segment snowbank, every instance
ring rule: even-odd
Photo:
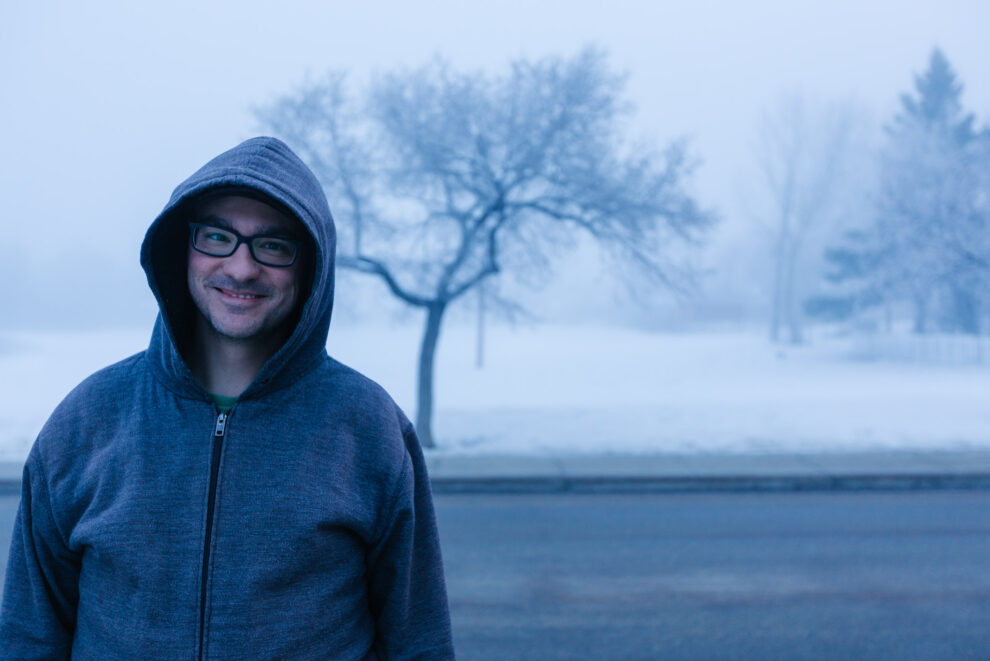
[[[695,334],[659,334],[617,329],[577,327],[497,328],[487,330],[484,369],[475,368],[475,336],[472,328],[445,328],[438,357],[436,434],[443,453],[504,453],[823,452],[882,449],[990,448],[990,369],[986,366],[854,359],[861,344],[822,339],[807,347],[781,350],[768,344],[761,332],[715,332]],[[96,369],[143,349],[151,330],[77,333],[2,333],[0,343],[0,460],[21,461],[51,409],[77,382]],[[328,347],[332,355],[382,383],[411,416],[415,408],[414,381],[418,328],[333,327]]]

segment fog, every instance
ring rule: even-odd
[[[83,585],[92,585],[88,559],[150,530],[175,541],[175,558],[188,557],[190,528],[173,512],[187,495],[206,504],[201,605],[213,604],[208,571],[224,547],[220,524],[233,511],[253,460],[241,451],[256,440],[243,427],[170,383],[138,383],[134,397],[103,386],[153,369],[129,357],[146,349],[157,309],[138,262],[142,238],[175,186],[216,155],[255,135],[273,132],[308,157],[296,134],[266,128],[263,109],[338,70],[357,91],[389,74],[439,61],[471,76],[461,96],[423,93],[369,96],[397,118],[428,116],[410,132],[435,151],[393,179],[386,148],[350,151],[378,178],[348,202],[332,169],[313,162],[339,226],[338,260],[405,277],[396,295],[370,275],[338,268],[327,352],[382,386],[415,425],[433,480],[458,654],[565,658],[602,647],[604,656],[691,656],[692,645],[738,658],[841,656],[834,650],[920,650],[916,656],[963,658],[987,620],[986,509],[976,497],[946,500],[929,489],[986,484],[990,416],[990,3],[983,0],[503,1],[476,3],[453,0],[82,2],[0,2],[0,238],[0,490],[9,490],[31,452],[25,486],[51,508],[22,503],[18,521],[39,533],[11,552],[11,581],[55,548],[41,537],[75,512],[105,510],[131,537],[79,527],[67,538],[85,545]],[[274,383],[256,373],[253,400],[234,405],[251,420],[283,404],[311,430],[279,439],[286,415],[272,415],[269,477],[288,465],[292,476],[318,476],[311,463],[344,456],[364,475],[386,475],[374,458],[397,455],[371,429],[396,427],[382,394],[328,363],[315,370],[291,353]],[[111,502],[114,485],[133,488],[156,469],[139,432],[90,437],[96,413],[155,429],[150,447],[164,447],[163,423],[137,405],[150,391],[183,416],[202,416],[204,436],[176,439],[212,461],[211,471],[152,504],[144,488],[141,515]],[[629,109],[617,140],[592,109],[612,105],[594,93],[571,95],[563,114],[552,76],[499,97],[485,78],[514,72],[512,62],[578,61],[584,53],[604,53],[607,70],[625,77],[617,102]],[[283,533],[259,553],[328,541],[325,508],[267,481],[241,491],[271,496],[254,520],[272,529],[272,512],[315,527],[319,540]],[[665,187],[615,144],[664,148],[686,143],[690,176]],[[622,268],[656,252],[693,268],[675,289]],[[355,505],[349,549],[374,528],[389,533],[374,549],[405,547],[409,509],[395,496],[396,525],[365,525]],[[417,542],[435,543],[416,448],[410,445],[401,478],[415,477]],[[184,353],[204,389],[233,394],[202,379],[254,351],[212,357],[203,340]],[[288,364],[301,384],[359,384],[356,390],[309,393],[338,419],[299,406],[300,387],[278,391]],[[630,231],[647,215],[674,236],[666,209],[700,240],[652,244],[653,233]],[[601,237],[567,235],[583,226],[618,230],[628,262],[601,254]],[[577,118],[560,149],[530,149],[564,113]],[[440,495],[446,488],[562,490],[562,495]],[[565,222],[518,200],[534,190],[555,210],[579,209]],[[795,489],[795,494],[680,494],[698,489]],[[807,489],[904,489],[911,494],[807,494]],[[0,501],[0,528],[13,528],[16,495]],[[434,153],[459,165],[416,177]],[[450,98],[477,122],[440,108],[429,101]],[[540,171],[522,187],[502,186],[520,171]],[[275,566],[260,582],[300,576]],[[209,610],[201,610],[201,648],[208,644]],[[81,481],[67,478],[79,459],[89,462]],[[123,359],[124,364],[78,386],[89,375]],[[611,76],[574,76],[588,87]],[[288,276],[280,294],[304,281]]]
[[[346,70],[357,81],[395,68],[419,66],[439,54],[460,70],[503,71],[513,59],[572,55],[588,44],[605,50],[613,68],[628,75],[625,97],[634,107],[629,132],[661,144],[684,135],[698,164],[691,187],[698,199],[722,218],[701,256],[707,275],[690,300],[654,296],[652,313],[635,306],[587,246],[555,264],[556,278],[543,290],[522,294],[549,321],[675,322],[684,311],[735,306],[730,316],[759,317],[767,303],[766,228],[754,172],[760,116],[783,95],[799,93],[811,104],[851,103],[872,133],[892,116],[934,47],[942,48],[964,86],[963,103],[983,123],[990,107],[990,66],[983,27],[990,24],[990,7],[981,2],[831,3],[823,7],[761,1],[738,3],[556,2],[500,2],[481,6],[452,2],[331,4],[323,3],[173,3],[158,6],[111,3],[5,3],[0,13],[0,122],[7,128],[0,172],[5,249],[0,268],[1,327],[62,329],[149,325],[156,311],[136,259],[145,229],[177,183],[212,156],[260,131],[251,111],[330,69]],[[347,292],[340,292],[339,321],[349,320]]]

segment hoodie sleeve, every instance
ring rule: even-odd
[[[36,453],[32,452],[24,468],[21,499],[15,522],[5,579],[2,607],[0,611],[0,659],[68,659],[71,653],[72,637],[75,626],[80,564],[78,555],[70,550],[56,522],[47,482]]]
[[[404,433],[406,453],[402,471],[394,490],[391,507],[382,527],[383,531],[369,553],[368,579],[372,613],[375,619],[377,651],[381,659],[436,660],[454,659],[444,576],[430,485],[420,445],[411,424],[407,422]]]

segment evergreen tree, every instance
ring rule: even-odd
[[[990,262],[990,244],[985,237],[988,221],[986,195],[981,192],[987,181],[988,133],[975,130],[973,114],[964,112],[961,97],[963,87],[945,56],[937,47],[931,54],[927,69],[914,77],[914,90],[900,96],[901,108],[886,129],[887,143],[882,153],[876,214],[872,226],[862,232],[849,235],[825,254],[832,267],[832,293],[807,302],[809,312],[825,318],[839,311],[851,316],[878,305],[911,308],[916,332],[936,330],[977,334],[987,299],[984,293]]]
[[[902,111],[895,118],[889,130],[895,137],[900,132],[913,130],[919,128],[927,132],[944,136],[959,146],[968,144],[977,137],[973,129],[974,119],[973,113],[963,114],[961,99],[963,88],[945,55],[936,47],[930,55],[928,69],[923,73],[914,75],[914,94],[905,93],[900,96]]]

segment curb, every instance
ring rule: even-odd
[[[966,475],[946,475],[942,474],[920,475],[858,475],[823,477],[810,475],[730,477],[662,478],[585,478],[563,479],[545,478],[431,479],[433,494],[494,494],[585,493],[589,494],[682,493],[825,492],[864,491],[990,490],[990,473]]]
[[[431,478],[432,493],[437,494],[496,494],[585,493],[589,494],[682,493],[806,492],[841,491],[913,491],[936,490],[990,490],[990,473],[968,475],[865,475],[822,477],[806,475],[780,476],[668,478],[575,478],[571,479],[551,478]],[[21,492],[21,479],[0,478],[0,496],[19,496]]]
[[[574,455],[557,457],[490,455],[448,455],[430,452],[426,456],[434,493],[626,493],[836,491],[892,491],[958,489],[990,489],[990,450],[918,451],[892,450],[884,451],[806,454],[787,453],[759,454]]]
[[[537,456],[515,455],[459,455],[428,451],[425,456],[434,494],[503,493],[663,493],[744,492],[975,490],[990,489],[990,450],[935,450],[917,451],[893,450],[836,453],[595,455]],[[0,496],[20,495],[22,468],[21,463],[0,462]]]

